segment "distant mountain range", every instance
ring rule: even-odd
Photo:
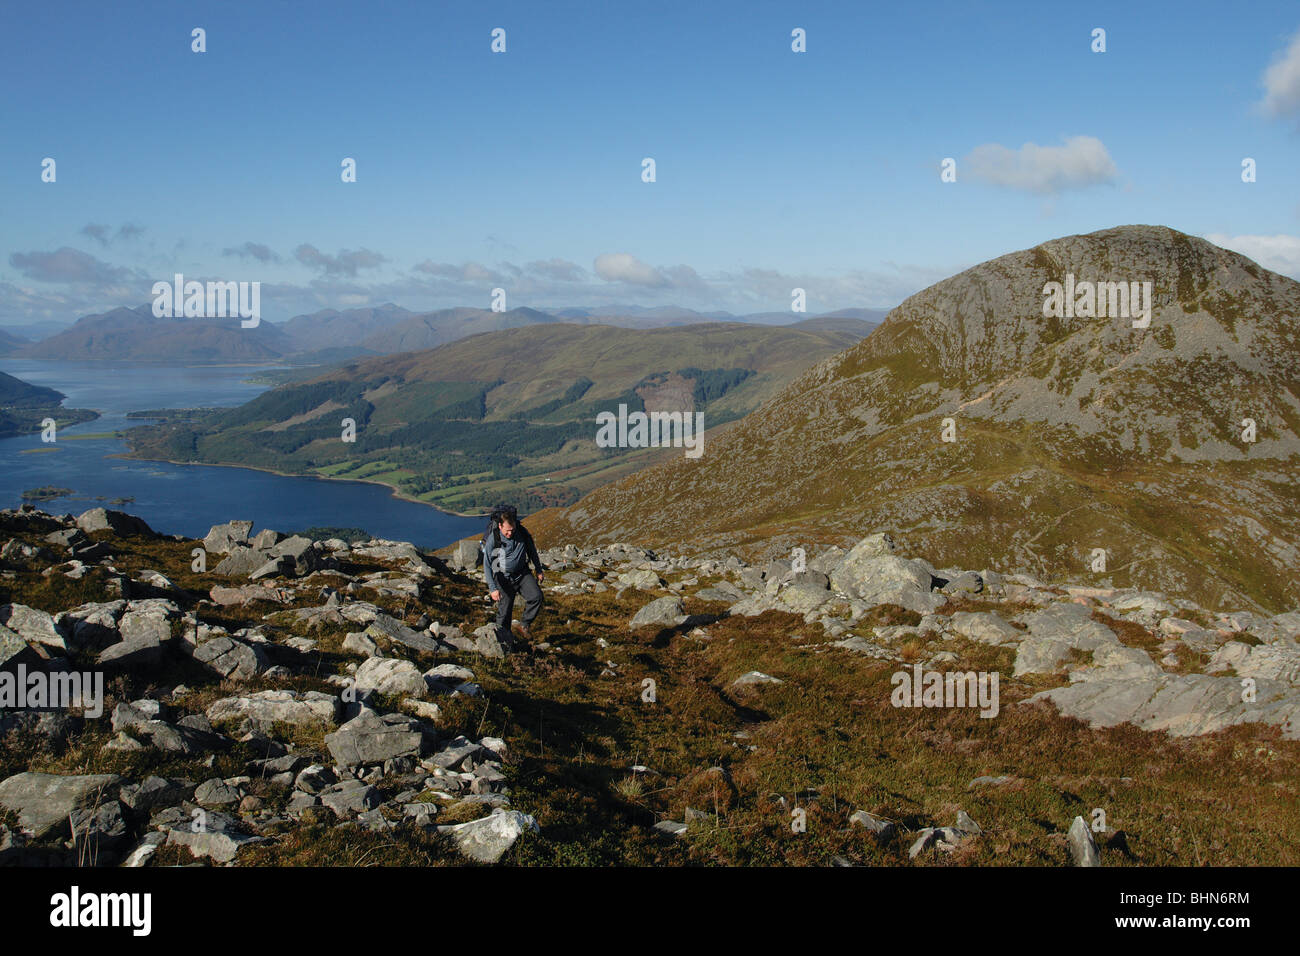
[[[533,534],[578,545],[620,541],[687,548],[798,546],[853,542],[870,532],[890,531],[903,549],[951,566],[1023,570],[1052,579],[1079,578],[1081,571],[1099,585],[1136,586],[1193,595],[1211,608],[1246,603],[1277,611],[1300,604],[1300,285],[1244,257],[1165,227],[1129,226],[1051,241],[986,262],[910,297],[871,336],[810,369],[711,444],[700,461],[672,459],[591,493],[573,507],[531,517]],[[1150,324],[1110,311],[1122,305],[1120,283],[1126,296],[1150,283]]]
[[[0,356],[5,356],[10,355],[30,345],[31,343],[16,335],[10,333],[0,328]]]
[[[241,328],[239,319],[184,319],[158,318],[153,315],[151,303],[134,308],[118,308],[103,314],[83,317],[66,330],[14,353],[22,357],[51,360],[91,361],[100,360],[159,362],[264,364],[280,361],[294,349],[281,327],[265,322],[252,329]]]
[[[674,307],[644,308],[625,306],[602,309],[562,309],[552,313],[524,307],[502,312],[473,308],[452,308],[419,314],[391,303],[376,307],[345,310],[324,310],[277,324],[264,321],[253,329],[242,329],[238,320],[154,318],[151,304],[83,317],[72,325],[32,345],[0,332],[0,354],[52,360],[98,360],[229,364],[287,362],[293,364],[327,365],[370,356],[431,349],[472,335],[536,325],[553,325],[561,322],[639,328],[688,325],[724,320],[856,333],[859,338],[869,333],[884,315],[884,310],[851,309],[791,323],[791,313],[764,313],[740,317],[722,313],[704,314]]]
[[[681,457],[683,449],[598,448],[596,415],[603,410],[703,412],[705,429],[714,429],[751,411],[810,366],[858,341],[860,329],[814,329],[723,323],[702,323],[643,330],[548,322],[470,336],[435,349],[373,358],[274,388],[239,408],[209,415],[206,419],[135,428],[127,436],[137,457],[249,465],[285,472],[374,480],[454,511],[476,510],[504,496],[527,508],[574,502],[580,493],[669,453]],[[342,440],[344,419],[355,422],[355,442]],[[859,320],[827,319],[830,324]]]

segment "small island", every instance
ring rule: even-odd
[[[70,496],[75,492],[71,489],[53,486],[43,486],[23,491],[20,497],[25,501],[50,501],[62,497]]]

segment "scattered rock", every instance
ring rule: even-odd
[[[1099,853],[1090,829],[1084,820],[1082,816],[1075,816],[1068,832],[1068,841],[1074,865],[1080,867],[1100,867],[1100,860]]]
[[[398,714],[379,715],[369,710],[363,710],[359,715],[325,738],[325,742],[336,762],[344,767],[380,763],[391,758],[405,756],[418,756],[425,743],[425,734],[422,723]]]
[[[670,595],[652,601],[637,611],[627,626],[631,629],[654,625],[662,627],[674,627],[684,622],[687,618],[680,596]]]
[[[154,537],[155,533],[142,519],[120,511],[108,510],[101,507],[88,510],[76,519],[77,527],[88,533],[107,530],[121,536],[143,536]]]
[[[112,774],[76,775],[60,775],[23,771],[0,782],[0,807],[17,812],[19,825],[38,839],[67,826],[72,811],[107,802],[116,802],[124,779]]]
[[[497,808],[488,816],[471,822],[455,825],[439,826],[438,831],[448,835],[466,857],[481,863],[496,863],[514,844],[525,831],[537,832],[538,828],[534,817],[517,811],[510,811]]]

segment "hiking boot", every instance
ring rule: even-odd
[[[512,626],[513,630],[519,634],[524,640],[528,640],[530,636],[530,632],[528,626],[521,621],[513,621]]]

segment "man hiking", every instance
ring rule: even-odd
[[[499,634],[509,636],[515,595],[522,595],[526,603],[518,628],[524,638],[529,639],[529,626],[542,607],[543,599],[540,584],[544,578],[544,570],[531,535],[519,521],[516,509],[512,506],[501,505],[492,511],[488,531],[482,542],[484,575],[492,599],[497,602],[496,626]],[[529,561],[536,569],[536,577],[529,571]]]

